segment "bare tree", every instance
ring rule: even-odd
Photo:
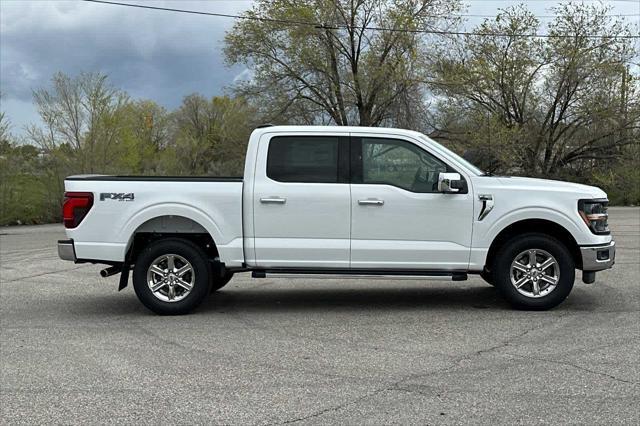
[[[237,89],[248,99],[254,100],[268,119],[278,122],[326,123],[331,122],[340,125],[376,126],[385,123],[393,123],[413,117],[423,104],[423,86],[419,81],[428,45],[423,34],[412,30],[433,29],[456,23],[449,15],[459,7],[458,1],[426,0],[276,0],[259,0],[246,16],[251,19],[238,21],[226,37],[226,57],[229,64],[245,63],[253,72],[253,78]]]
[[[635,52],[629,37],[630,29],[622,22],[607,15],[609,8],[580,4],[564,4],[554,9],[558,17],[548,25],[549,38],[526,36],[539,31],[539,21],[522,6],[504,10],[493,20],[487,20],[475,31],[497,35],[492,37],[461,37],[442,51],[434,69],[435,79],[431,81],[435,93],[447,97],[439,105],[435,126],[438,135],[478,149],[487,149],[517,170],[530,174],[552,175],[567,167],[591,167],[591,161],[612,159],[621,154],[623,148],[637,140],[640,123],[639,76],[629,72],[628,65]]]
[[[242,98],[216,97],[209,100],[199,95],[193,94],[184,98],[182,105],[172,115],[173,125],[172,146],[168,148],[170,164],[168,168],[179,174],[241,174],[244,160],[244,155],[250,132],[254,126],[253,120],[254,114],[252,110]]]
[[[108,83],[106,75],[98,73],[83,73],[74,79],[62,73],[56,73],[52,79],[53,85],[52,91],[44,88],[34,91],[34,101],[45,127],[30,126],[27,132],[29,139],[46,151],[50,151],[63,145],[74,154],[74,160],[82,172],[94,172],[109,166],[115,160],[108,155],[118,141],[119,114],[128,100],[127,94],[114,88]]]
[[[6,116],[4,111],[0,111],[0,144],[8,144],[10,137],[10,132],[11,124],[9,120]],[[2,97],[2,93],[0,93],[0,101]]]

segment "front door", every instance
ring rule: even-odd
[[[260,144],[255,176],[253,204],[254,238],[256,265],[260,267],[349,268],[350,226],[349,143],[348,136],[312,135],[307,134],[280,136],[266,134]]]
[[[454,194],[438,193],[437,186],[439,172],[454,172],[445,162],[412,141],[399,139],[362,136],[352,136],[352,167],[353,181],[351,187],[351,268],[380,269],[467,270],[469,260],[472,231],[473,209],[472,195],[469,190]]]

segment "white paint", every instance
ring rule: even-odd
[[[601,189],[589,186],[548,180],[481,176],[469,165],[452,152],[423,135],[412,131],[379,128],[302,126],[279,126],[254,130],[249,141],[244,182],[150,181],[65,181],[66,191],[90,191],[94,193],[94,206],[79,227],[67,231],[68,237],[75,240],[77,257],[101,260],[122,261],[137,229],[148,221],[161,216],[181,216],[198,224],[212,236],[218,248],[221,260],[229,266],[278,267],[397,269],[482,270],[490,245],[497,235],[509,225],[527,219],[544,219],[560,225],[570,233],[579,245],[602,244],[611,241],[611,236],[598,236],[591,233],[578,214],[577,205],[579,198],[607,198]],[[266,176],[267,149],[270,138],[285,135],[317,135],[387,137],[405,139],[447,163],[465,178],[469,189],[467,194],[415,193],[388,185],[297,183],[276,182]],[[496,207],[481,221],[477,220],[482,204],[477,194],[492,194]],[[135,192],[135,201],[98,200],[101,192]],[[381,205],[362,205],[357,202],[364,199],[384,200]],[[261,203],[260,198],[283,198],[285,203]]]

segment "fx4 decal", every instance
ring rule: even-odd
[[[108,199],[120,201],[133,201],[134,199],[134,193],[100,193],[100,201],[103,201]]]

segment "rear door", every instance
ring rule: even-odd
[[[351,201],[349,179],[349,134],[311,134],[281,135],[267,133],[261,138],[256,164],[253,202],[254,238],[256,266],[263,267],[348,268],[350,259]]]
[[[351,268],[380,269],[466,270],[469,262],[473,215],[473,199],[469,188],[462,193],[450,194],[439,193],[437,189],[438,176],[439,172],[456,172],[445,162],[413,141],[396,137],[382,137],[378,135],[354,134],[352,141],[352,172],[353,176],[351,212],[352,233]]]

